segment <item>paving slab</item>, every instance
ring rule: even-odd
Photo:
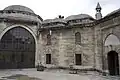
[[[120,80],[120,78],[115,76],[104,76],[97,74],[94,72],[91,74],[86,73],[76,74],[70,74],[64,71],[60,72],[61,71],[54,71],[56,70],[52,71],[45,71],[41,72],[36,70],[37,69],[16,69],[14,70],[0,70],[0,80]]]

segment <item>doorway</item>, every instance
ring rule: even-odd
[[[7,31],[2,37],[0,41],[0,66],[1,64],[0,69],[1,69],[22,68],[31,68],[35,67],[35,48],[36,50],[35,45],[35,40],[32,34],[27,30],[22,27],[18,26],[15,27]]]
[[[82,60],[81,59],[81,54],[75,54],[75,59],[76,65],[81,65]]]
[[[115,51],[112,51],[108,52],[108,66],[109,74],[112,75],[119,75],[119,59],[118,61],[119,57],[118,59],[118,53]]]

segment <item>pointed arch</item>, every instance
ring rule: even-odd
[[[118,37],[117,36],[113,34],[109,34],[105,39],[104,44],[104,46],[113,45],[120,45],[120,41]]]
[[[16,25],[6,28],[0,36],[0,53],[3,57],[4,55],[4,59],[1,59],[5,61],[1,61],[0,64],[2,64],[2,66],[0,68],[28,68],[35,67],[35,61],[36,45],[36,39],[32,31],[26,27],[22,25]]]

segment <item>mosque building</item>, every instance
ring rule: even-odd
[[[93,69],[108,73],[111,75],[119,75],[120,73],[120,19],[120,9],[114,11],[110,13],[104,17],[103,18],[101,12],[102,8],[98,2],[96,9],[95,19],[91,16],[87,14],[83,14],[71,15],[65,18],[61,14],[58,18],[52,19],[48,19],[44,20],[38,15],[34,13],[34,11],[27,7],[19,5],[13,5],[9,6],[2,10],[0,10],[0,66],[1,64],[0,69],[6,69],[25,68],[33,68],[39,63],[43,64],[45,67],[50,68],[61,68],[59,67],[67,68],[71,65],[78,69]]]

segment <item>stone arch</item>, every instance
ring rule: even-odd
[[[102,47],[103,49],[104,63],[103,63],[105,70],[109,72],[108,65],[108,54],[110,51],[114,51],[119,54],[118,55],[120,55],[119,53],[120,51],[118,45],[119,44],[120,46],[120,40],[119,35],[115,34],[117,33],[109,32],[111,33],[104,34],[102,37],[103,43]],[[111,40],[110,36],[111,38],[112,35],[112,38],[115,38]],[[115,42],[114,39],[118,41]],[[110,41],[109,42],[109,40],[110,40]],[[107,44],[106,45],[106,43],[107,43]],[[120,56],[118,56],[118,57],[119,57]]]
[[[34,49],[33,55],[34,54],[33,60],[32,61],[33,63],[32,63],[32,66],[34,66],[35,67],[35,61],[36,61],[36,52],[37,52],[37,41],[35,36],[33,32],[31,29],[29,29],[27,26],[24,26],[24,25],[15,25],[8,27],[3,30],[3,32],[1,33],[1,35],[0,35],[0,40],[2,40],[5,34],[5,35],[13,29],[14,30],[14,29],[17,29],[20,28],[26,30],[33,37],[33,40],[34,40],[34,48],[33,49]],[[24,52],[20,52],[20,54],[23,54]],[[17,68],[17,67],[12,67],[12,68]],[[16,53],[13,53],[11,55]],[[24,54],[24,55],[27,55],[27,54]],[[23,57],[20,57],[23,58]],[[32,59],[32,58],[29,58]],[[24,66],[27,67],[27,66]],[[3,52],[2,52],[3,53]],[[29,61],[30,62],[30,61]],[[33,61],[34,61],[34,62]],[[25,64],[25,63],[24,63]],[[23,68],[24,68],[24,67]]]
[[[116,45],[120,44],[120,40],[119,39],[115,34],[111,33],[107,35],[104,40],[104,46],[112,45]]]
[[[35,40],[37,46],[37,39],[34,32],[32,31],[33,30],[24,25],[16,24],[18,25],[13,25],[8,27],[4,29],[2,33],[0,35],[0,40],[4,34],[9,30],[18,26],[19,26],[25,29],[30,32],[33,36]]]
[[[113,50],[117,52],[118,53],[120,53],[120,49],[119,49],[115,47],[113,47],[112,43],[111,45],[107,45],[106,47],[105,43],[107,39],[110,35],[114,35],[115,38],[116,36],[116,38],[119,42],[120,45],[120,40],[119,39],[115,34],[111,33],[109,34],[105,37],[105,38],[103,42],[104,51],[104,55],[107,59],[107,54],[108,52]]]
[[[19,26],[25,29],[31,33],[35,40],[35,46],[36,44],[35,48],[36,46],[36,51],[35,55],[38,51],[37,52],[38,48],[37,39],[33,30],[28,27],[24,25],[17,24],[15,25],[10,26],[6,28],[5,28],[1,34],[0,35],[0,41],[2,37],[8,30],[9,30],[18,26]]]

